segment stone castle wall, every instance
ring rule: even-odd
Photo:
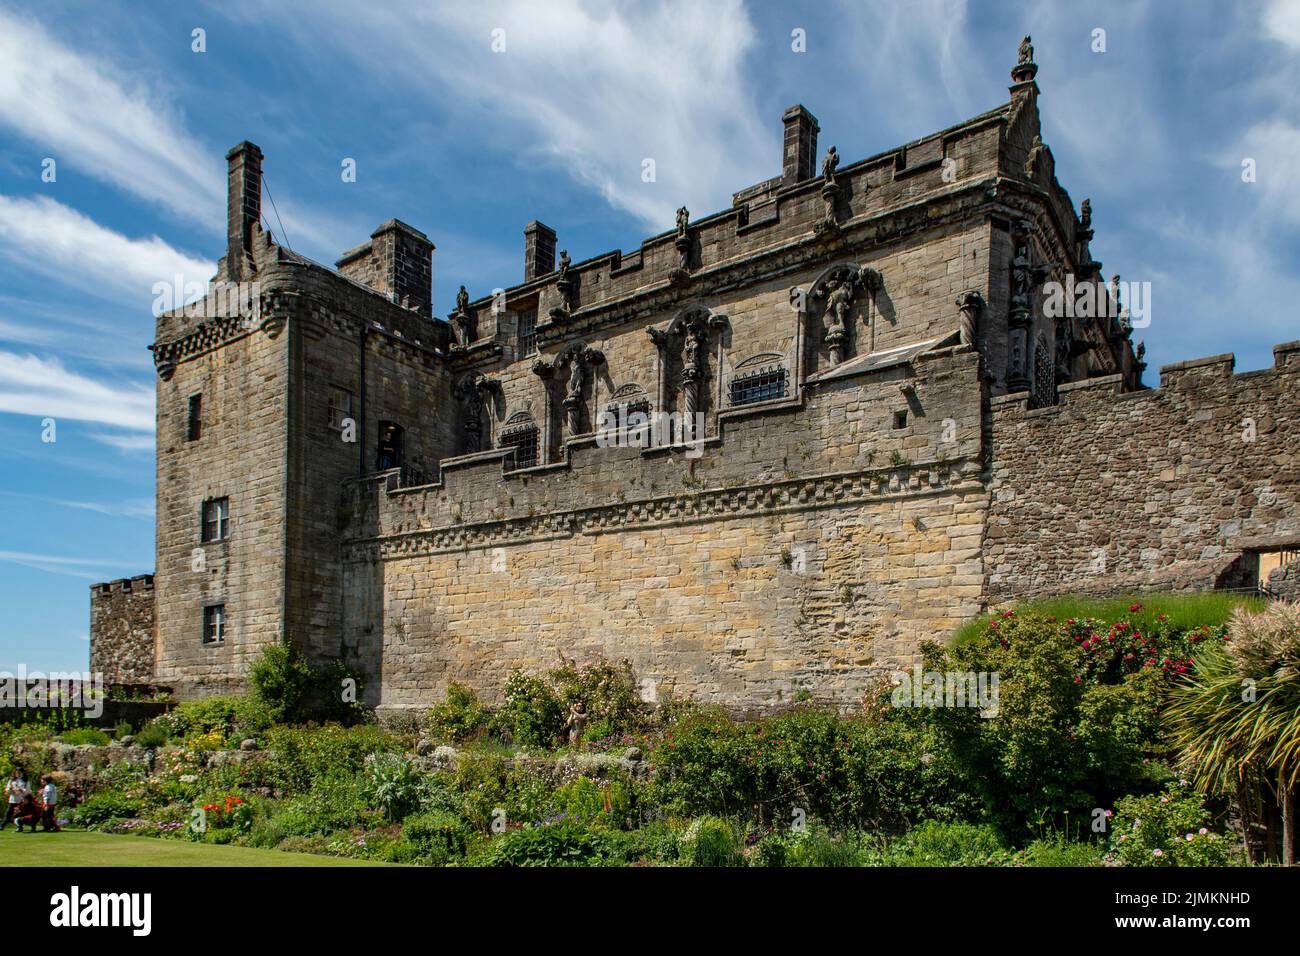
[[[96,636],[91,647],[90,670],[92,674],[100,674],[105,684],[134,684],[151,682],[154,674],[155,625],[154,575],[140,576],[93,585],[91,589],[91,633]]]
[[[1278,345],[1273,368],[1233,375],[1234,356],[1222,355],[1163,367],[1160,388],[1117,395],[1114,377],[1063,385],[1057,406],[1031,410],[1023,394],[994,398],[990,407],[991,502],[984,548],[990,599],[1024,598],[1067,591],[1114,592],[1126,589],[1205,588],[1246,583],[1233,566],[1251,553],[1300,546],[1300,344]]]
[[[387,707],[428,706],[454,678],[494,696],[512,668],[551,666],[560,655],[626,657],[663,692],[730,704],[778,705],[799,689],[841,704],[859,698],[869,678],[911,657],[920,639],[941,637],[978,610],[983,580],[978,546],[987,496],[978,480],[980,445],[978,356],[969,349],[946,348],[883,372],[831,381],[782,406],[722,412],[719,430],[696,459],[678,450],[597,447],[592,436],[567,443],[563,462],[505,475],[499,449],[445,463],[439,485],[396,489],[384,478],[354,485],[357,533],[349,545],[344,584],[348,642],[371,649],[366,664],[382,691],[373,702]],[[892,412],[908,404],[897,388],[905,380],[915,383],[910,424],[894,429]]]

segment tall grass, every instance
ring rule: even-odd
[[[1235,608],[1243,606],[1254,613],[1262,610],[1268,602],[1253,595],[1232,592],[1164,593],[1153,592],[1098,598],[1081,595],[1068,595],[1009,605],[1019,613],[1034,612],[1060,619],[1091,617],[1099,619],[1107,625],[1121,619],[1128,619],[1144,630],[1156,624],[1161,614],[1165,616],[1164,627],[1179,630],[1193,629],[1202,625],[1217,626],[1227,622]],[[984,631],[986,617],[976,617],[957,629],[952,640],[960,646]],[[1140,604],[1140,611],[1130,612],[1130,606]]]

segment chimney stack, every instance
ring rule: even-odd
[[[253,236],[261,218],[261,199],[263,154],[259,147],[245,140],[227,152],[228,168],[228,239],[226,261],[226,276],[234,282],[245,279],[250,271]]]
[[[376,268],[375,280],[372,286],[389,295],[391,300],[426,316],[432,315],[432,256],[435,246],[424,233],[397,219],[392,219],[379,226],[372,234],[373,252]]]
[[[525,263],[524,278],[525,282],[554,271],[557,240],[556,232],[538,221],[533,221],[525,226]]]
[[[782,185],[792,185],[815,176],[817,160],[816,156],[819,125],[816,119],[802,104],[790,107],[783,115],[784,131]]]

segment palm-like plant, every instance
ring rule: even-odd
[[[1296,788],[1300,773],[1300,605],[1278,601],[1259,614],[1237,608],[1230,622],[1225,647],[1199,655],[1192,680],[1175,688],[1168,713],[1175,743],[1180,747],[1190,777],[1202,793],[1234,797],[1247,821],[1263,816],[1267,796],[1280,808],[1282,821],[1282,860],[1285,865],[1294,865]]]

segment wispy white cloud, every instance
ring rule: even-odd
[[[0,122],[46,149],[57,162],[108,182],[147,201],[159,203],[183,217],[216,229],[223,229],[225,186],[221,168],[187,132],[178,109],[161,93],[129,75],[118,65],[66,45],[51,35],[32,17],[24,17],[0,7]]]
[[[779,129],[758,119],[742,65],[756,42],[751,19],[740,0],[703,4],[686,0],[598,8],[573,0],[537,4],[520,0],[480,4],[406,2],[365,7],[335,0],[311,6],[310,17],[293,5],[235,4],[240,15],[253,21],[273,21],[310,48],[344,58],[370,78],[444,111],[450,109],[485,142],[498,135],[518,145],[521,161],[548,162],[595,190],[611,205],[629,212],[654,229],[670,228],[675,207],[685,203],[700,211],[725,205],[734,189],[772,175],[779,155]],[[642,181],[643,160],[655,160],[655,182]],[[494,53],[494,38],[505,48]]]
[[[155,448],[155,438],[151,435],[139,434],[90,433],[88,437],[103,444],[116,448],[125,453],[144,452],[153,452]]]
[[[135,519],[153,519],[155,514],[155,504],[152,498],[125,499],[120,501],[106,502],[68,500],[0,489],[0,494],[29,501],[36,501],[76,510],[89,511],[113,517],[123,517]]]
[[[154,427],[154,389],[142,384],[107,384],[67,369],[57,360],[0,351],[0,412],[102,423],[137,432],[151,433]]]
[[[104,576],[103,572],[91,573],[91,568],[116,568],[122,565],[121,560],[108,560],[96,558],[72,557],[15,551],[0,551],[0,560],[34,568],[49,573],[64,575],[92,581],[101,581]]]
[[[0,195],[0,254],[63,285],[73,286],[101,294],[106,292],[145,311],[153,302],[152,286],[158,282],[172,282],[180,274],[185,282],[207,283],[215,272],[215,263],[178,251],[159,237],[133,238],[103,226],[76,210],[47,197],[20,198]]]

